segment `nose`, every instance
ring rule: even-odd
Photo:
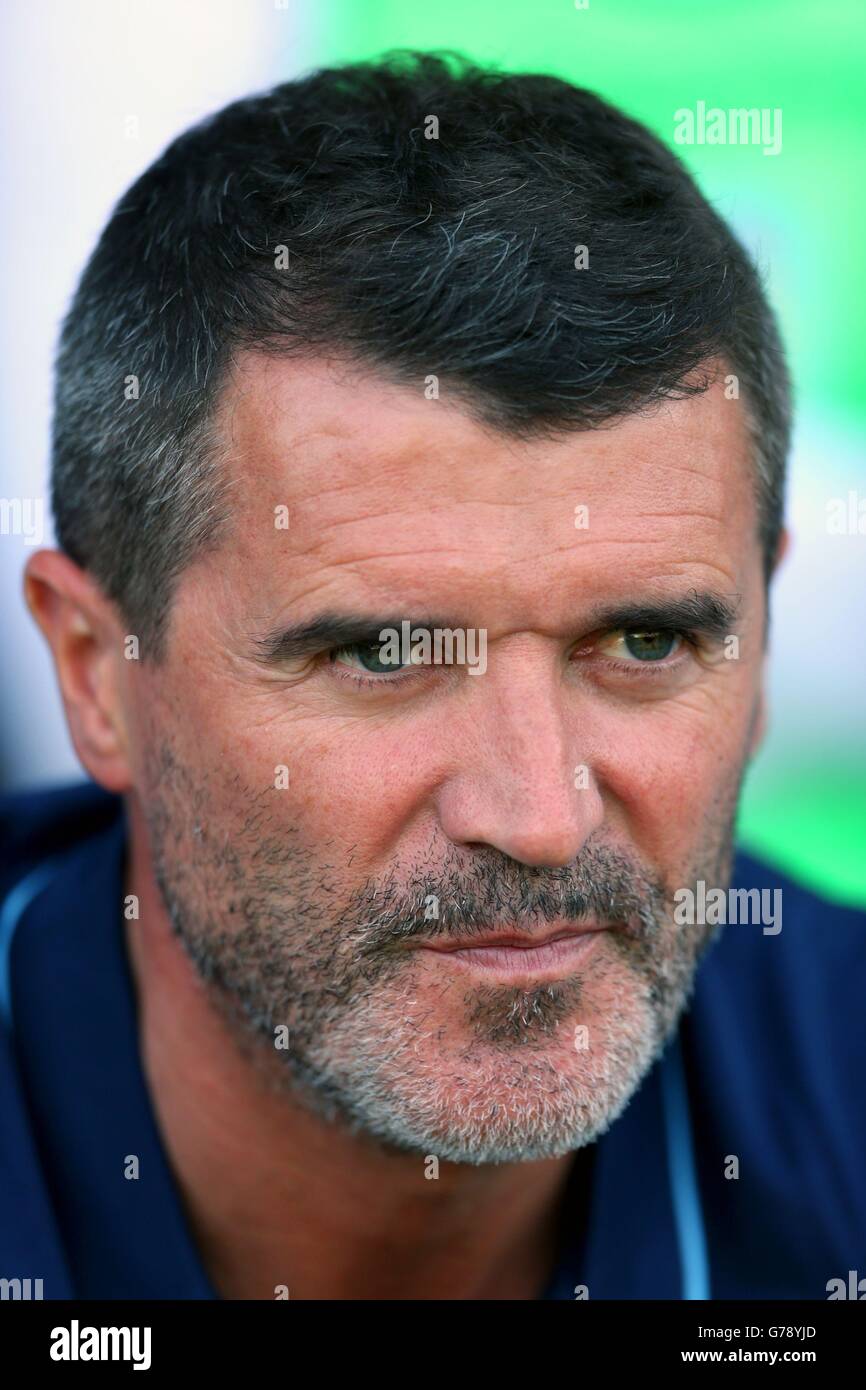
[[[473,692],[476,703],[455,770],[437,789],[437,812],[442,830],[457,846],[490,846],[529,866],[559,868],[572,863],[591,834],[603,824],[603,803],[595,778],[581,761],[570,698],[553,672],[542,673],[504,687],[490,671],[479,680],[490,687]]]

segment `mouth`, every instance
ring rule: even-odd
[[[602,923],[580,923],[554,928],[545,933],[523,934],[511,932],[493,932],[472,938],[470,945],[460,940],[429,941],[417,944],[415,948],[459,968],[492,972],[502,976],[556,977],[583,964],[596,947],[601,936],[610,927]]]

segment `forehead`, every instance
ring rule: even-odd
[[[556,605],[573,603],[572,582],[589,598],[610,597],[649,583],[662,590],[686,579],[719,589],[743,586],[747,570],[759,562],[750,441],[742,402],[727,399],[720,383],[690,399],[671,401],[597,429],[549,439],[519,439],[476,421],[442,384],[439,399],[426,399],[424,379],[415,387],[393,384],[372,370],[332,360],[298,361],[249,352],[239,357],[221,406],[233,481],[231,538],[219,560],[234,567],[236,580],[255,607],[265,602],[261,576],[267,572],[267,598],[315,609],[347,602],[452,613],[458,601],[482,610],[487,625],[513,618],[523,605],[527,623],[558,621]],[[286,508],[287,528],[275,526],[276,507]]]

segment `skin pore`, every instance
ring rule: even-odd
[[[28,601],[52,646],[75,747],[92,776],[126,797],[130,829],[126,892],[139,895],[139,920],[124,924],[138,1003],[142,1061],[163,1138],[209,1275],[224,1297],[272,1298],[279,1284],[294,1298],[535,1298],[549,1276],[558,1207],[574,1150],[601,1135],[627,1103],[675,1026],[714,928],[673,926],[672,893],[699,880],[726,887],[739,784],[764,726],[761,688],[766,607],[746,418],[718,382],[702,394],[559,439],[518,440],[477,422],[462,409],[342,361],[284,359],[249,352],[239,356],[219,410],[231,464],[231,523],[219,546],[181,574],[163,662],[124,660],[125,623],[90,578],[57,552],[40,552],[28,565]],[[361,645],[299,650],[279,634],[334,617],[377,621],[380,615],[486,631],[487,670],[442,665],[374,675]],[[545,935],[577,924],[591,928],[571,962],[507,976],[444,949],[497,929]],[[658,613],[691,617],[685,636],[668,635]],[[739,638],[736,660],[726,655],[725,634]]]

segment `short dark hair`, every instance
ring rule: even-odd
[[[379,61],[323,70],[230,105],[177,138],[119,201],[86,267],[63,327],[57,364],[52,473],[53,501],[59,545],[100,582],[151,656],[159,656],[175,578],[203,548],[218,541],[227,515],[213,410],[235,349],[250,346],[281,353],[335,348],[419,388],[434,373],[470,412],[519,437],[594,427],[660,399],[707,388],[706,363],[720,359],[739,378],[754,443],[759,533],[768,577],[781,531],[791,391],[777,326],[751,259],[672,152],[650,131],[592,93],[550,76],[487,71],[455,55],[398,52]],[[587,247],[587,268],[577,269],[576,247]]]

